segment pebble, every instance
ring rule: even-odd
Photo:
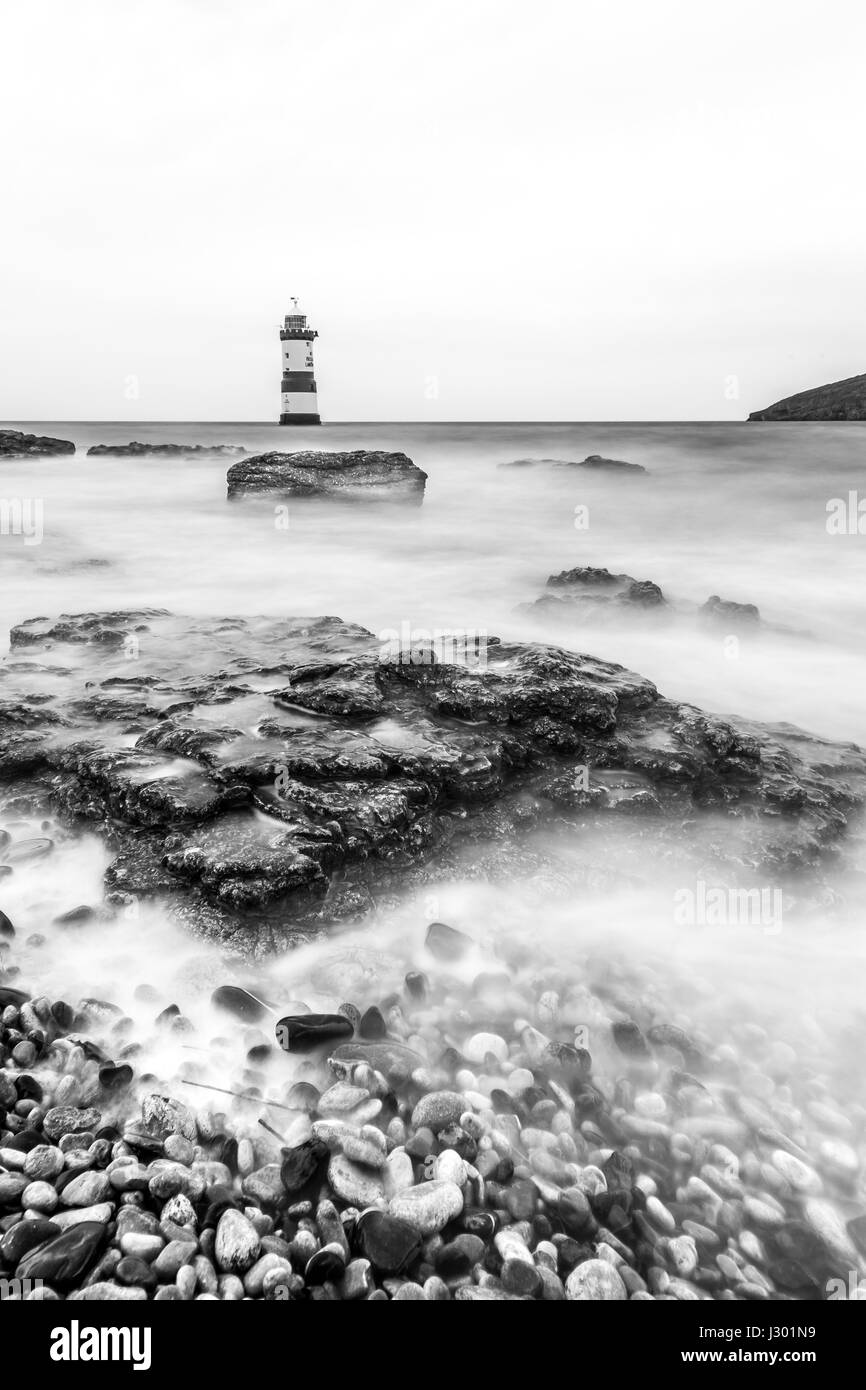
[[[610,1264],[603,1260],[590,1258],[578,1265],[568,1276],[565,1286],[566,1298],[570,1301],[625,1301],[628,1297],[627,1290],[617,1270]]]
[[[401,1192],[393,1197],[388,1205],[390,1214],[405,1222],[422,1236],[429,1236],[441,1230],[462,1212],[464,1203],[462,1191],[455,1182],[434,1180]]]
[[[331,1157],[328,1167],[328,1181],[335,1194],[348,1205],[360,1208],[376,1205],[384,1196],[384,1180],[378,1171],[364,1168],[354,1163],[342,1154],[336,1154]]]

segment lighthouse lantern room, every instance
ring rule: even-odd
[[[285,316],[284,325],[280,330],[282,357],[282,369],[280,425],[321,425],[317,401],[317,390],[314,372],[313,341],[319,334],[308,326],[306,315],[298,312],[297,299],[292,299],[293,311]]]

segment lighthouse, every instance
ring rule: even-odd
[[[317,331],[308,327],[306,315],[298,312],[296,299],[292,299],[293,311],[286,315],[280,334],[282,357],[282,368],[280,425],[321,425],[318,411],[316,383],[314,373],[313,340],[318,336]]]

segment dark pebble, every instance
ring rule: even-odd
[[[411,997],[422,1001],[426,996],[429,990],[429,981],[427,976],[422,972],[408,972],[405,978],[405,987],[407,992]]]
[[[353,1251],[369,1260],[372,1266],[381,1274],[389,1275],[401,1273],[417,1256],[421,1248],[421,1238],[407,1222],[382,1211],[366,1210],[357,1220],[353,1234]]]
[[[284,1187],[288,1193],[296,1193],[306,1186],[316,1175],[328,1159],[329,1151],[326,1145],[318,1139],[312,1138],[292,1148],[283,1150],[283,1159],[281,1167],[281,1179]]]
[[[358,1027],[359,1034],[362,1038],[373,1041],[378,1041],[387,1036],[387,1028],[384,1017],[378,1007],[372,1006],[365,1011],[360,1020]]]
[[[20,1220],[5,1234],[0,1244],[0,1259],[8,1267],[15,1267],[26,1253],[61,1233],[61,1229],[48,1219],[39,1219]]]
[[[426,947],[437,959],[448,962],[454,962],[464,957],[474,944],[470,937],[444,923],[436,921],[428,926],[425,941]]]
[[[343,1014],[309,1014],[281,1018],[276,1026],[277,1041],[285,1051],[293,1053],[307,1053],[327,1044],[349,1038],[353,1035],[354,1030],[350,1021]]]
[[[646,1040],[638,1025],[630,1020],[613,1022],[612,1031],[614,1041],[619,1050],[625,1055],[637,1058],[648,1058],[651,1054]]]
[[[216,988],[211,997],[211,1003],[216,1007],[225,1011],[246,1022],[258,1022],[267,1016],[268,1010],[263,1003],[243,988],[229,985]]]
[[[64,926],[71,926],[82,925],[93,920],[97,915],[95,909],[88,905],[81,905],[57,916],[53,920],[55,925]]]
[[[52,1286],[62,1290],[73,1288],[94,1262],[107,1237],[107,1228],[103,1223],[86,1221],[71,1227],[29,1253],[19,1263],[16,1269],[16,1278],[41,1279]]]

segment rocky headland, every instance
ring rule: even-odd
[[[750,413],[748,421],[809,421],[866,420],[866,373],[797,393],[781,400],[766,408]]]

